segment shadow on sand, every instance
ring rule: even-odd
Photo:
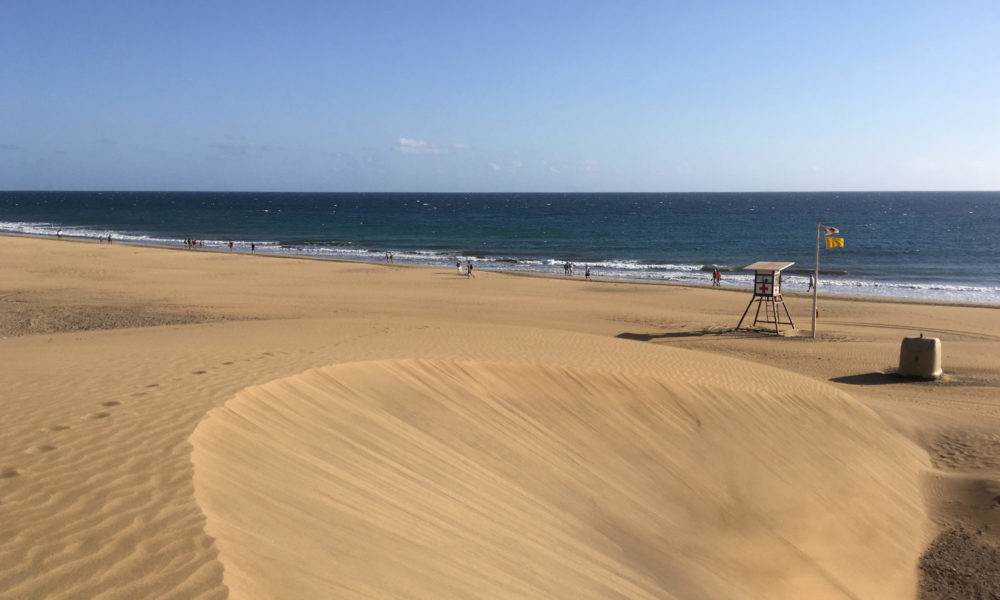
[[[831,378],[831,382],[853,385],[880,385],[921,382],[928,381],[918,378],[902,376],[894,372],[873,372],[863,374],[853,375]]]
[[[721,328],[709,328],[695,331],[683,331],[656,333],[645,333],[625,332],[618,334],[615,338],[647,342],[661,339],[666,340],[670,339],[691,338],[710,336],[764,337],[777,337],[772,330]]]

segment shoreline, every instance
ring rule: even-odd
[[[308,560],[289,566],[284,557],[321,556],[349,562],[337,549],[361,539],[366,559],[341,576],[343,585],[375,586],[390,572],[425,597],[440,597],[449,584],[481,590],[595,589],[585,574],[607,563],[630,575],[608,592],[633,596],[763,594],[769,597],[916,597],[918,587],[943,581],[969,552],[987,558],[974,566],[969,589],[997,589],[990,549],[1000,547],[1000,516],[992,506],[1000,492],[1000,314],[991,306],[824,297],[820,337],[804,345],[788,335],[732,335],[749,295],[717,294],[709,287],[606,280],[592,286],[562,277],[482,271],[469,280],[451,270],[340,260],[258,261],[250,253],[154,251],[160,246],[0,235],[4,274],[0,300],[0,324],[24,328],[0,337],[0,389],[12,390],[0,435],[0,495],[11,534],[0,543],[0,584],[12,594],[30,597],[161,595],[249,597],[251,589],[273,589],[272,597],[289,597],[286,574],[312,591],[296,597],[330,597]],[[902,336],[912,330],[942,337],[944,377],[936,383],[891,378]],[[490,578],[439,571],[462,557],[485,556]],[[245,461],[249,451],[270,441],[282,458]],[[318,499],[344,497],[360,489],[362,512]],[[432,557],[419,574],[392,557]],[[522,557],[548,566],[540,579]],[[297,535],[276,535],[279,523],[289,523]],[[412,473],[409,482],[386,483],[398,472]],[[563,563],[552,556],[579,556],[580,563]],[[786,556],[790,544],[807,563]]]
[[[159,248],[178,251],[210,252],[220,254],[240,254],[258,257],[319,261],[328,261],[347,264],[357,263],[395,267],[434,268],[448,268],[447,265],[440,266],[412,263],[386,264],[380,260],[366,260],[270,253],[266,252],[254,253],[239,250],[231,251],[226,249],[202,248],[193,249],[168,245],[116,241],[115,244],[147,248]],[[941,299],[926,299],[905,297],[847,294],[832,292],[820,297],[824,300],[838,300],[857,302],[865,302],[936,305],[975,308],[982,307],[1000,309],[1000,303],[957,301]],[[638,285],[669,286],[699,289],[712,288],[709,284],[702,284],[593,276],[592,281],[611,283],[624,283]],[[511,271],[490,268],[481,270],[516,277],[532,277],[561,280],[583,280],[583,275],[568,276],[547,273],[518,271]],[[47,235],[0,233],[0,237],[19,237],[86,244],[102,243],[96,240],[77,238],[58,238]],[[813,297],[809,291],[783,291],[782,295],[797,298]],[[723,285],[719,291],[748,291],[742,287]]]

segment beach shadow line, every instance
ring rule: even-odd
[[[906,383],[910,383],[922,380],[909,377],[905,377],[894,372],[872,372],[870,373],[844,376],[832,378],[828,381],[839,383],[854,385],[880,385]]]
[[[659,339],[691,338],[696,337],[730,335],[735,333],[746,334],[751,334],[756,333],[752,330],[745,330],[725,329],[703,329],[705,330],[655,333],[645,333],[623,332],[615,336],[615,338],[647,342]]]

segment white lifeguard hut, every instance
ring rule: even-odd
[[[754,327],[760,322],[774,325],[775,334],[780,333],[778,325],[785,324],[795,327],[781,295],[781,271],[791,266],[795,262],[780,262],[760,261],[747,266],[742,270],[751,270],[755,271],[753,295],[736,329],[740,328],[752,305],[757,301],[757,307],[754,322],[750,327]],[[787,321],[780,320],[779,306],[784,311]],[[762,319],[760,313],[763,305],[765,314]]]

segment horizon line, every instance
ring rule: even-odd
[[[830,190],[784,190],[700,191],[521,191],[405,191],[398,190],[370,191],[314,191],[274,190],[162,189],[83,189],[56,188],[52,189],[0,189],[0,193],[179,193],[254,194],[417,194],[464,195],[511,194],[538,195],[548,194],[567,195],[600,195],[623,194],[640,195],[663,194],[829,194],[896,193],[1000,193],[1000,189],[993,190],[985,189],[970,190],[954,189],[923,190],[915,189],[871,190],[852,189]]]

